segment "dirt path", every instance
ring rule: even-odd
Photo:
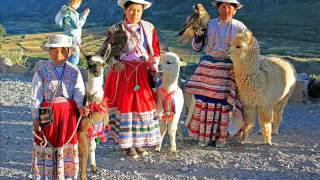
[[[212,147],[204,148],[198,148],[194,142],[186,137],[183,143],[178,140],[178,152],[175,156],[168,153],[168,146],[165,145],[162,152],[158,153],[151,151],[149,156],[132,161],[125,158],[116,146],[111,142],[98,147],[97,150],[97,163],[100,168],[97,174],[89,174],[90,179],[210,179],[320,179],[320,104],[308,103],[304,104],[289,104],[286,109],[284,115],[284,119],[280,129],[280,135],[274,136],[273,141],[275,145],[269,147],[261,144],[262,138],[256,127],[246,144],[242,145],[233,145],[223,149],[217,149]],[[15,179],[27,179],[31,178],[30,172],[32,140],[30,114],[30,98],[25,98],[30,90],[30,78],[9,76],[0,75],[0,158],[0,180]]]

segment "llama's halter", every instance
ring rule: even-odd
[[[87,98],[87,105],[89,109],[89,115],[88,115],[91,122],[91,126],[88,130],[88,137],[89,139],[94,138],[96,139],[96,143],[98,144],[106,142],[107,138],[105,134],[104,133],[104,129],[108,129],[106,130],[110,131],[111,127],[108,125],[102,127],[98,126],[97,125],[97,129],[101,129],[95,132],[96,126],[96,125],[92,118],[92,113],[94,112],[105,113],[108,111],[102,107],[107,107],[107,100],[105,99],[99,102],[95,101],[94,100],[97,93],[97,92],[94,93],[90,94]]]
[[[173,97],[176,92],[177,91],[173,91],[169,93],[162,87],[163,88],[160,88],[158,92],[161,94],[162,107],[163,113],[162,111],[163,115],[159,118],[162,120],[167,122],[165,123],[169,123],[172,120],[174,119],[175,111],[175,102]]]

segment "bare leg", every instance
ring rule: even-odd
[[[90,141],[90,158],[91,168],[91,172],[95,172],[97,171],[96,162],[95,156],[96,144],[95,140],[94,139]]]
[[[190,96],[190,101],[191,101],[189,106],[188,113],[185,123],[185,127],[188,127],[190,123],[194,113],[195,103],[196,105],[196,100],[192,94],[190,94],[191,98]]]
[[[83,121],[80,123],[80,127],[78,131],[78,135],[79,147],[78,145],[80,160],[80,168],[81,172],[80,177],[81,180],[86,180],[87,178],[86,166],[88,158],[88,144],[87,133],[87,129],[85,125],[86,125],[86,118],[81,120]]]
[[[168,132],[170,140],[170,152],[172,153],[176,153],[176,134],[178,126],[179,118],[178,114],[176,117],[175,115],[175,119],[174,119],[169,123],[168,128]]]
[[[280,126],[282,119],[284,108],[287,103],[288,99],[288,96],[286,97],[276,104],[276,105],[273,109],[274,112],[273,117],[273,121],[272,134],[279,134],[278,130]]]
[[[162,144],[162,142],[166,133],[167,127],[166,122],[162,120],[159,120],[160,129],[161,137],[160,143],[158,146],[157,144],[156,151],[160,152]]]
[[[256,108],[255,107],[245,106],[244,105],[243,109],[245,125],[243,132],[243,136],[242,137],[241,142],[244,142],[247,138],[248,136],[251,132],[254,126],[256,118],[257,112]]]
[[[263,136],[264,140],[264,143],[268,145],[272,145],[271,138],[272,140],[272,123],[273,111],[271,107],[264,107],[266,108],[262,108],[258,111],[260,111],[260,126],[262,129]]]

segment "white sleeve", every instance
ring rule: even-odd
[[[42,79],[39,75],[38,72],[36,72],[33,78],[32,83],[31,97],[32,101],[32,105],[31,109],[32,115],[32,120],[37,120],[39,117],[39,109],[43,100],[43,83]]]

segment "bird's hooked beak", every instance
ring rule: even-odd
[[[195,12],[198,13],[199,13],[197,5],[193,5],[193,7],[192,7]]]

